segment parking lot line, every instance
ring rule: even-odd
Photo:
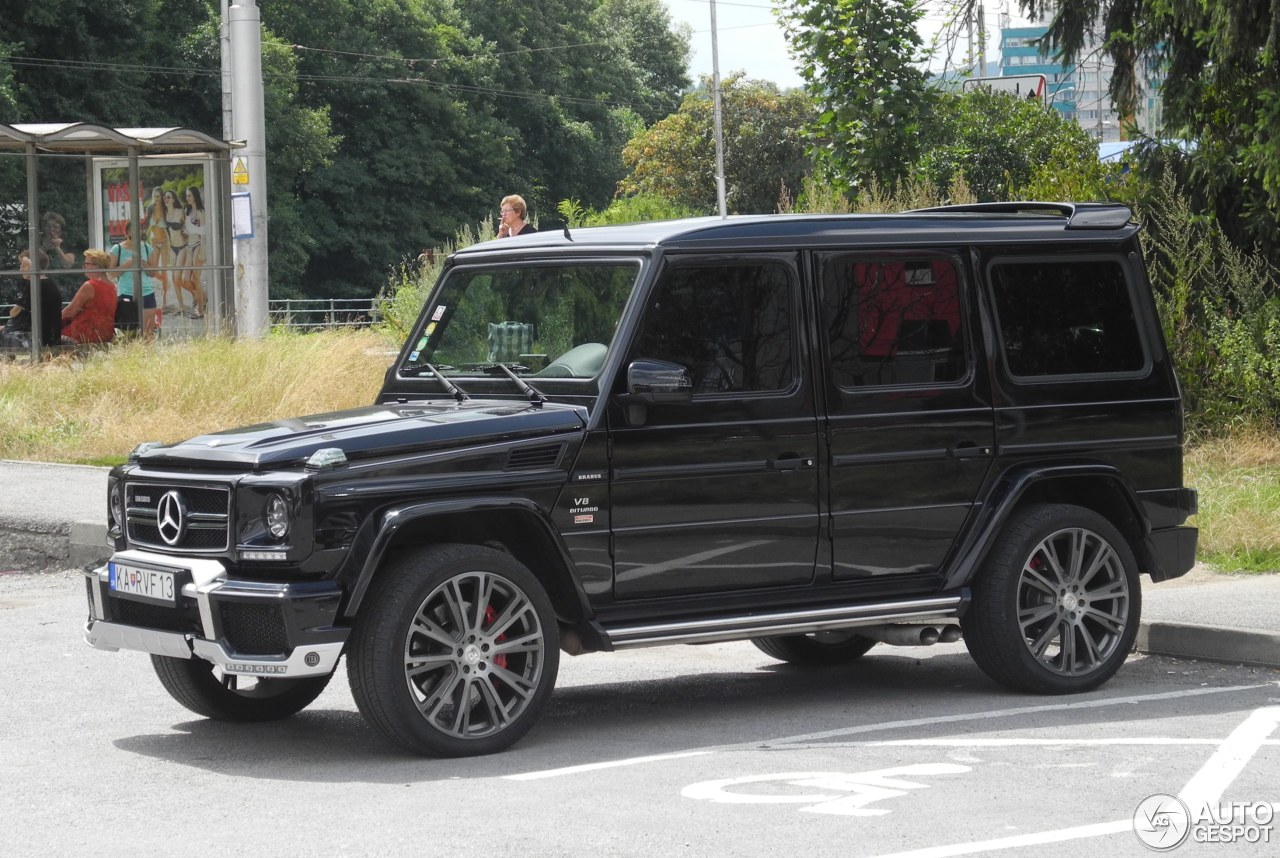
[[[1270,738],[1280,724],[1280,707],[1266,707],[1256,710],[1223,741],[1215,743],[1218,749],[1187,783],[1178,796],[1193,810],[1193,818],[1212,803],[1219,801],[1224,792],[1263,745],[1272,744]],[[1133,821],[1132,817],[1124,820],[1087,825],[984,841],[938,846],[884,855],[877,858],[942,858],[1109,835],[1133,830]]]
[[[922,726],[929,726],[1013,716],[1153,702],[1207,695],[1247,691],[1273,686],[1276,682],[1251,685],[1189,689],[1162,693],[993,710],[870,724],[781,738],[630,758],[571,766],[504,776],[508,780],[536,780],[597,771],[620,767],[671,760],[719,752],[749,749],[794,749],[804,744],[830,738]],[[837,747],[824,741],[823,747]]]

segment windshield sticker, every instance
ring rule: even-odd
[[[416,350],[411,352],[408,358],[409,362],[416,362],[420,355],[420,351]]]
[[[428,339],[427,336],[423,336],[418,342],[416,348],[419,350],[425,349],[428,343]]]
[[[440,321],[445,313],[447,308],[443,305],[435,307],[432,317],[432,321]]]
[[[430,337],[434,332],[436,328],[436,323],[434,322],[429,323],[424,332],[425,337]]]

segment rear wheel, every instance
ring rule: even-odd
[[[1093,511],[1072,504],[1030,506],[1004,529],[987,561],[985,570],[973,585],[973,604],[963,619],[964,640],[975,661],[991,678],[1013,689],[1046,694],[1076,693],[1096,688],[1116,673],[1132,648],[1139,622],[1141,598],[1135,560],[1126,540],[1112,524]]]
[[[834,665],[854,660],[866,654],[877,642],[847,630],[833,630],[801,635],[775,636],[752,639],[752,643],[763,652],[782,661],[804,665]]]
[[[193,712],[212,719],[237,722],[257,722],[281,719],[297,713],[314,701],[325,689],[332,676],[289,678],[260,678],[224,673],[208,661],[198,658],[185,659],[152,655],[153,667],[162,684],[174,699]]]
[[[483,546],[447,545],[420,550],[382,571],[353,632],[347,667],[354,698],[365,718],[391,741],[413,751],[439,756],[483,755],[505,749],[526,734],[538,718],[553,687],[559,662],[558,631],[552,605],[537,578],[513,557]]]

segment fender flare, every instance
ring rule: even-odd
[[[966,527],[966,538],[955,547],[955,556],[964,559],[947,573],[944,585],[945,590],[966,586],[971,582],[1012,513],[1031,489],[1052,481],[1083,478],[1110,482],[1128,508],[1139,529],[1132,546],[1141,563],[1146,562],[1144,542],[1152,529],[1132,486],[1114,466],[1097,463],[1071,463],[1034,467],[1013,468],[1001,474],[975,507],[973,514],[980,519],[971,527]]]
[[[560,593],[565,596],[570,588],[582,618],[590,615],[586,598],[572,573],[573,562],[557,531],[539,506],[527,498],[516,496],[491,496],[480,498],[466,498],[412,503],[388,508],[378,515],[377,531],[352,586],[343,614],[349,617],[355,616],[388,550],[399,533],[407,526],[421,521],[446,515],[466,514],[471,515],[494,511],[515,511],[532,518],[555,549],[560,568],[565,574],[557,576]]]

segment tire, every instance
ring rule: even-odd
[[[765,637],[752,639],[752,643],[763,652],[772,657],[786,662],[801,665],[829,665],[840,664],[855,660],[865,654],[876,644],[875,640],[858,635],[851,631],[839,630],[800,635]]]
[[[998,538],[979,578],[974,582],[972,605],[962,620],[963,636],[969,651],[981,669],[996,682],[1016,690],[1044,694],[1064,694],[1088,691],[1101,685],[1117,672],[1132,649],[1140,618],[1141,596],[1135,559],[1125,538],[1111,523],[1093,511],[1072,504],[1034,505],[1012,519]]]
[[[296,714],[315,700],[325,689],[332,676],[289,678],[261,678],[219,673],[211,662],[198,658],[185,659],[152,655],[153,667],[162,684],[172,697],[189,710],[211,719],[234,722],[260,722],[282,719]]]
[[[444,545],[416,551],[382,571],[356,624],[347,661],[350,684],[357,706],[369,723],[393,743],[417,753],[450,757],[481,755],[503,750],[522,738],[536,722],[554,686],[559,662],[558,629],[551,602],[534,574],[512,557],[491,548],[467,545]]]

